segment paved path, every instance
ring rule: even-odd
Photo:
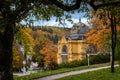
[[[81,70],[68,72],[64,73],[57,74],[44,77],[37,79],[33,79],[36,80],[53,80],[57,79],[71,75],[79,74],[91,71],[100,70],[100,69],[109,68],[111,66],[107,66],[103,67],[93,68]],[[119,65],[114,65],[117,66]]]
[[[32,73],[37,73],[37,71],[28,71],[25,73],[21,72],[17,73],[19,72],[15,73],[12,74],[15,76],[21,76],[28,75]]]

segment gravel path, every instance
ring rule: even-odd
[[[64,73],[57,74],[44,77],[42,77],[38,79],[33,79],[36,80],[53,80],[57,79],[71,75],[79,74],[91,71],[100,70],[100,69],[109,68],[111,66],[107,66],[103,67],[93,68],[81,70],[68,72]],[[114,65],[117,66],[119,65]]]

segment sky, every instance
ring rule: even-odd
[[[32,24],[35,26],[53,26],[64,27],[71,28],[72,27],[74,23],[78,23],[80,18],[81,20],[81,22],[86,23],[84,24],[88,25],[87,18],[84,17],[85,14],[83,13],[76,13],[72,15],[72,17],[73,23],[68,22],[70,21],[65,21],[65,25],[59,24],[59,22],[56,22],[55,18],[54,17],[50,19],[52,20],[48,21],[36,21]],[[25,22],[23,21],[20,23],[25,24]]]
[[[43,21],[39,22],[41,21],[37,22],[38,21],[34,22],[34,26],[40,26],[38,25],[47,26],[53,26],[66,27],[71,28],[72,27],[74,23],[78,23],[79,21],[79,19],[77,18],[72,18],[73,22],[73,23],[68,22],[70,21],[66,21],[66,25],[59,24],[59,22],[56,22],[55,19],[48,21]],[[81,18],[81,22],[85,23],[87,26],[88,22],[87,24],[87,18]]]

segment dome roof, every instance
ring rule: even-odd
[[[70,35],[70,39],[75,40],[81,40],[85,39],[85,32],[86,34],[89,30],[89,27],[83,23],[81,22],[74,24],[71,30]]]

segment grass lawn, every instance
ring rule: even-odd
[[[113,73],[110,72],[110,68],[108,69],[104,69],[96,71],[89,72],[75,75],[69,76],[62,78],[56,80],[120,80],[120,67],[116,67],[115,70],[115,72]]]
[[[65,68],[54,70],[41,72],[35,73],[29,75],[21,76],[16,76],[15,75],[14,80],[29,80],[35,78],[41,77],[45,76],[50,75],[61,73],[71,71],[80,70],[90,68],[99,67],[109,65],[109,63],[104,63],[106,64],[102,64],[90,65],[89,67],[87,66],[83,66],[72,68]]]

